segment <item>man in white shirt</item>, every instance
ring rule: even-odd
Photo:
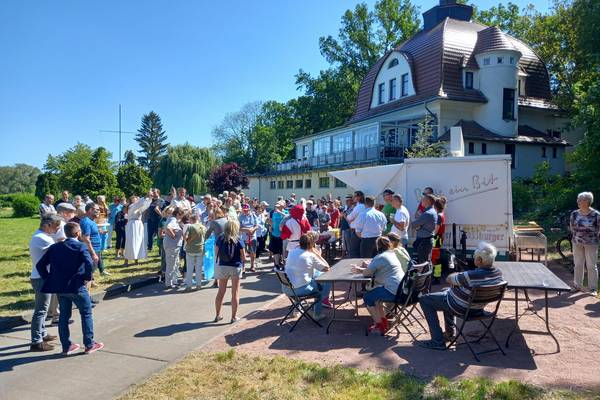
[[[358,217],[365,211],[365,197],[363,191],[355,191],[353,198],[354,206],[351,213],[345,217],[350,226],[350,232],[348,244],[348,258],[356,258],[360,257],[360,238],[356,234],[356,230],[355,232]]]
[[[375,208],[375,198],[371,196],[367,196],[365,199],[365,211],[359,215],[356,221],[355,230],[356,234],[360,239],[360,258],[373,258],[376,254],[376,239],[381,236],[386,228],[387,224],[387,219],[383,213]]]
[[[46,194],[44,201],[40,204],[39,209],[39,213],[41,217],[45,214],[52,213],[56,213],[53,203],[54,203],[54,196],[51,194]]]
[[[391,232],[397,233],[400,237],[402,245],[406,248],[408,245],[408,232],[410,221],[410,215],[407,209],[403,204],[403,200],[402,196],[398,194],[394,194],[392,197],[392,205],[396,210],[394,217],[390,219],[392,226]]]
[[[49,351],[55,348],[46,342],[57,340],[57,337],[47,333],[45,325],[45,321],[50,303],[51,295],[42,292],[43,280],[35,266],[54,242],[52,235],[56,233],[60,226],[61,219],[55,214],[45,214],[41,220],[39,229],[34,233],[29,244],[30,255],[32,263],[31,284],[35,293],[34,311],[33,311],[31,327],[31,340],[30,351]]]
[[[180,187],[177,191],[177,197],[172,200],[172,204],[173,204],[181,209],[185,211],[190,211],[192,208],[190,203],[186,198],[186,189],[182,187]]]

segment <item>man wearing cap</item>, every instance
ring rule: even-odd
[[[388,220],[388,222],[384,234],[386,234],[390,232],[393,226],[392,221],[397,210],[392,206],[392,196],[394,195],[394,191],[390,188],[386,188],[383,192],[384,206],[382,211],[385,216]]]
[[[255,262],[257,246],[257,240],[258,220],[255,214],[251,212],[249,204],[245,203],[242,206],[242,211],[238,218],[240,226],[240,234],[242,243],[246,245],[246,250],[250,255],[251,264],[250,265],[250,272],[255,272]]]

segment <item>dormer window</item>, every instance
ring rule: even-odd
[[[518,95],[520,96],[524,96],[526,95],[525,90],[525,79],[526,78],[522,77],[518,79]]]
[[[503,57],[497,57],[497,64],[503,64]]]
[[[396,99],[396,78],[389,80],[389,101],[392,101]]]
[[[391,60],[388,65],[388,69],[392,68],[399,64],[399,62],[397,58],[395,58]]]
[[[408,95],[408,74],[403,74],[401,77],[401,96],[404,97]]]
[[[384,103],[385,87],[385,83],[380,83],[378,86],[378,104],[382,104]]]
[[[510,57],[510,64],[513,65],[515,64],[515,59],[514,57]]]
[[[468,71],[466,72],[465,73],[465,78],[464,87],[467,89],[473,89],[473,72]]]

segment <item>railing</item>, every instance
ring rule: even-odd
[[[404,156],[405,146],[372,146],[345,151],[336,153],[332,153],[310,157],[306,157],[302,159],[288,161],[273,165],[271,171],[274,172],[283,172],[301,170],[306,170],[330,166],[348,164],[353,163],[358,164],[386,160],[402,160]]]

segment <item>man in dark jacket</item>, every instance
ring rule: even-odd
[[[72,343],[70,339],[69,320],[71,316],[73,302],[77,307],[81,316],[85,353],[92,353],[103,348],[104,344],[94,341],[92,311],[91,299],[86,286],[86,282],[92,279],[93,262],[86,245],[78,241],[81,231],[79,224],[70,221],[64,227],[66,240],[52,245],[37,264],[36,268],[44,282],[41,292],[46,293],[57,293],[59,302],[60,312],[58,331],[64,355],[72,354],[80,348],[80,344]]]

